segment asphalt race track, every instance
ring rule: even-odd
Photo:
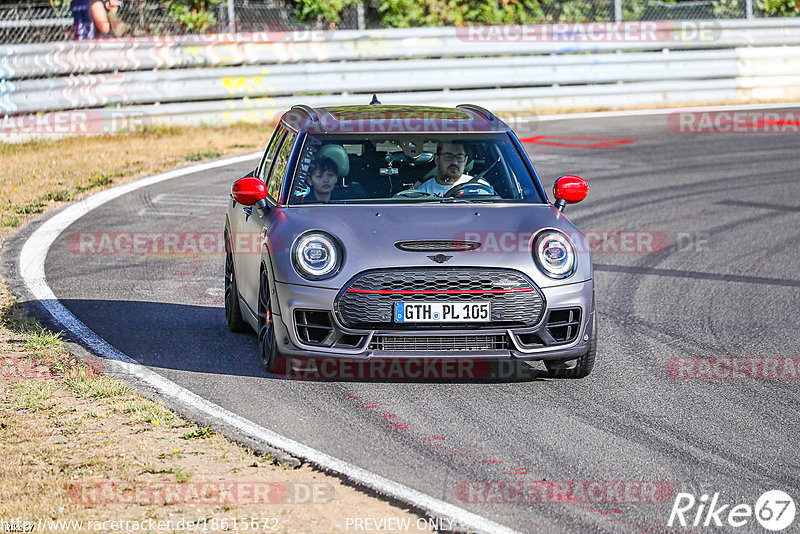
[[[667,129],[667,115],[538,122],[518,130],[547,190],[560,174],[578,174],[591,183],[588,200],[565,211],[577,226],[601,240],[594,257],[599,318],[599,359],[590,378],[575,381],[548,379],[541,364],[508,380],[356,381],[292,380],[268,374],[260,368],[255,336],[228,333],[223,320],[223,254],[80,253],[80,236],[98,232],[221,232],[230,184],[256,163],[198,173],[146,187],[100,206],[67,229],[51,248],[46,264],[47,281],[68,309],[113,346],[176,383],[249,420],[343,460],[522,532],[650,532],[689,531],[666,526],[676,493],[685,491],[697,496],[719,492],[719,505],[754,504],[765,490],[781,490],[800,498],[800,382],[783,366],[800,361],[779,359],[777,375],[749,377],[752,369],[776,358],[800,357],[800,169],[799,133],[676,133]],[[698,380],[696,359],[747,359],[737,374],[721,364]],[[754,532],[761,528],[751,516],[746,526],[725,531]],[[542,498],[520,497],[522,487],[538,487]],[[693,521],[697,507],[686,514]]]

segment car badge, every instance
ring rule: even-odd
[[[453,256],[449,256],[442,254],[435,254],[437,255],[427,256],[427,257],[433,261],[440,264],[452,259]]]

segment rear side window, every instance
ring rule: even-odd
[[[284,140],[277,154],[274,159],[274,163],[270,172],[269,177],[266,183],[268,196],[276,203],[280,203],[280,194],[286,177],[289,160],[297,137],[296,133],[289,132],[284,138]]]
[[[258,173],[258,177],[265,182],[278,149],[286,131],[281,125],[275,131],[269,142],[264,154]]]

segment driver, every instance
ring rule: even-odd
[[[452,187],[471,181],[473,177],[464,173],[468,159],[464,145],[457,142],[442,142],[437,145],[437,150],[434,159],[436,173],[433,178],[426,181],[416,188],[420,191],[438,197],[443,197]],[[482,185],[489,185],[483,180],[479,180]]]

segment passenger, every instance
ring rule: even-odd
[[[304,203],[313,202],[326,202],[330,200],[333,191],[339,179],[338,168],[332,159],[325,157],[317,157],[309,170],[309,174],[311,185],[310,191],[303,201]]]
[[[370,198],[359,184],[349,180],[346,186],[344,182],[350,171],[349,157],[342,145],[330,144],[321,148],[317,153],[309,169],[308,174],[310,184],[309,193],[303,198],[302,203],[335,201]]]
[[[437,197],[443,197],[449,190],[458,185],[468,182],[475,178],[464,173],[468,158],[464,145],[456,142],[442,142],[437,145],[437,151],[434,159],[436,175],[417,187],[418,190]],[[478,183],[485,185],[490,185],[485,181],[481,179]]]

